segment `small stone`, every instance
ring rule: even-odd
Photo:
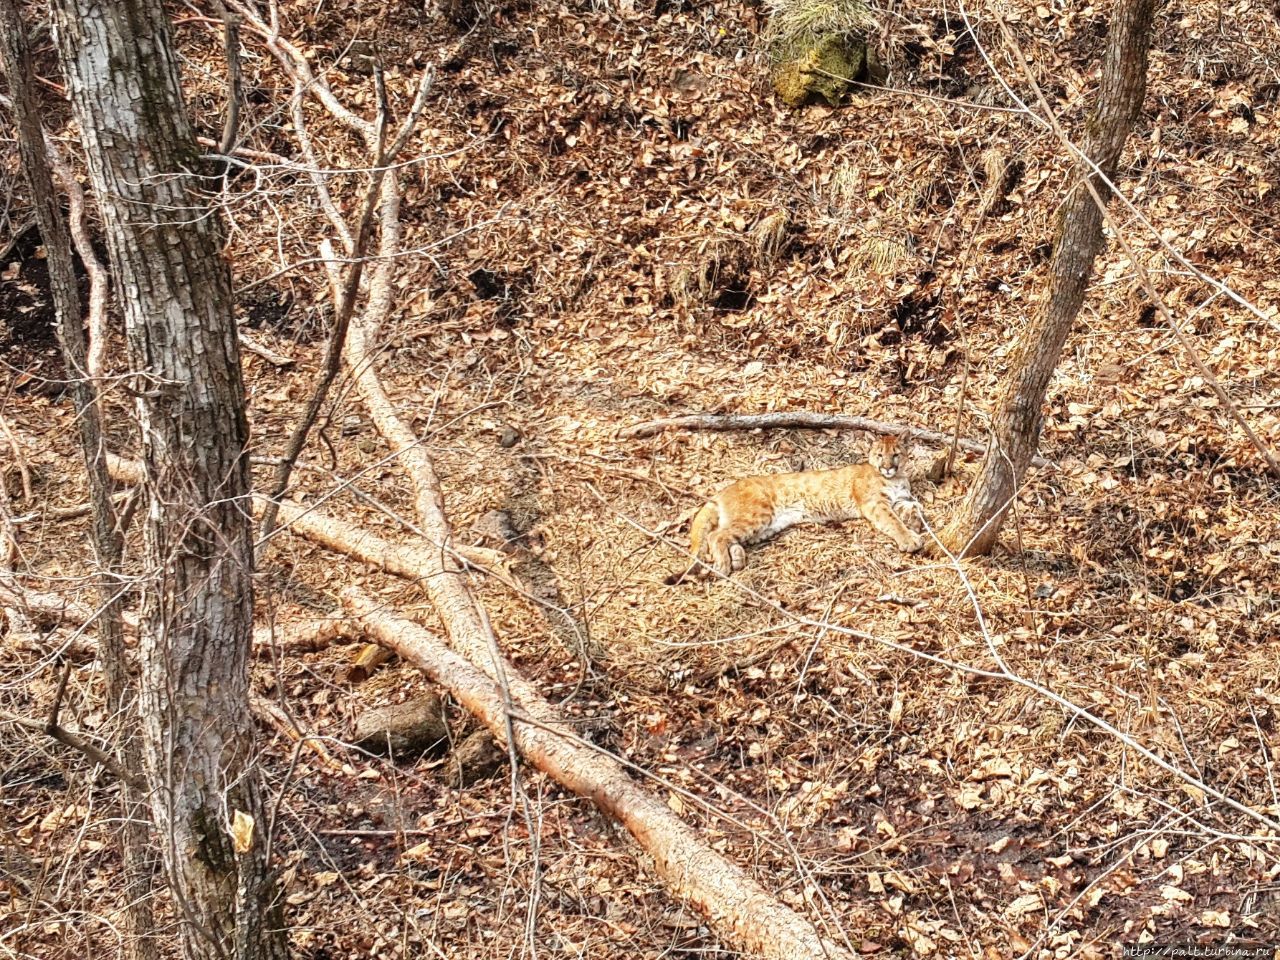
[[[510,425],[504,425],[499,435],[498,442],[500,447],[507,449],[514,447],[521,440],[521,434],[517,429]]]
[[[471,530],[481,545],[493,547],[508,553],[514,551],[521,541],[521,535],[514,527],[511,514],[504,510],[491,510],[476,520],[472,525]]]
[[[459,743],[450,758],[447,769],[450,783],[465,787],[492,776],[508,763],[509,755],[486,730],[481,729],[474,732]]]

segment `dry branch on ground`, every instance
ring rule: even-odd
[[[954,442],[952,435],[857,416],[803,412],[758,414],[693,414],[647,421],[621,428],[617,433],[620,438],[647,438],[669,430],[726,432],[771,429],[812,429],[865,431],[882,435],[910,435],[912,439],[936,446],[945,446]],[[957,446],[966,451],[980,454],[986,452],[987,444],[960,437]],[[1053,463],[1037,455],[1030,462],[1037,467],[1052,467]]]
[[[343,603],[365,630],[447,688],[504,743],[511,729],[522,756],[579,795],[589,799],[628,829],[654,862],[675,897],[696,907],[725,939],[755,956],[791,960],[811,960],[815,957],[848,958],[853,955],[829,939],[821,937],[808,922],[783,905],[740,868],[711,850],[663,803],[635,784],[617,761],[585,744],[529,684],[508,665],[486,658],[478,663],[462,658],[416,624],[394,615],[353,587],[343,594]]]

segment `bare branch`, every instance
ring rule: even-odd
[[[1137,256],[1135,251],[1108,208],[1108,204],[1099,192],[1093,177],[1083,177],[1082,182],[1105,222],[1121,246],[1138,276],[1146,295],[1197,370],[1267,464],[1273,476],[1280,478],[1280,463],[1267,445],[1257,434],[1207,365],[1157,292],[1146,267]],[[1026,58],[1014,35],[998,11],[993,9],[992,13],[1006,40],[1017,54],[1014,58],[1035,95],[1042,112],[1041,119],[1068,148],[1077,153],[1091,166],[1098,169],[1086,151],[1079,151],[1063,129],[1026,62]],[[1111,179],[1103,175],[1101,179],[1108,190],[1108,196],[1124,196]],[[1224,286],[1221,292],[1230,292]]]
[[[761,429],[827,429],[864,431],[884,435],[901,435],[909,433],[914,440],[941,447],[952,443],[952,435],[857,416],[806,412],[781,412],[760,414],[693,414],[643,422],[619,430],[617,436],[622,439],[650,437],[668,430],[725,432]],[[982,455],[988,446],[978,441],[959,439],[959,448]],[[1031,461],[1036,467],[1054,469],[1055,465],[1050,461],[1038,456]]]
[[[220,139],[219,153],[228,156],[234,151],[239,121],[240,105],[242,97],[242,74],[239,49],[240,43],[239,37],[240,19],[224,7],[220,0],[215,0],[214,6],[222,20],[224,28],[224,54],[227,65],[227,108],[222,135]]]
[[[353,261],[348,268],[343,288],[336,298],[334,326],[327,344],[321,374],[302,416],[295,426],[277,470],[261,524],[260,539],[269,539],[276,524],[277,508],[275,504],[287,489],[292,471],[340,368],[364,266],[364,252],[372,231],[375,211],[387,171],[386,167],[405,145],[417,122],[431,86],[432,72],[423,72],[413,107],[389,149],[384,145],[389,112],[382,70],[376,67],[375,78],[378,102],[378,117],[375,126],[373,147],[374,167],[349,253]]]
[[[146,791],[146,780],[142,777],[129,773],[118,760],[76,732],[48,722],[25,717],[0,708],[0,719],[28,729],[46,734],[58,742],[80,753],[93,763],[107,770],[115,777],[140,793]]]
[[[238,338],[242,347],[248,351],[260,357],[278,368],[289,368],[296,365],[296,361],[292,358],[275,351],[250,336],[242,331],[238,331]]]
[[[87,356],[84,364],[90,378],[99,379],[103,377],[104,359],[108,339],[106,317],[106,308],[109,291],[109,274],[94,250],[86,225],[86,207],[84,190],[68,165],[57,142],[43,128],[41,132],[47,162],[68,200],[67,226],[74,248],[85,269],[89,283]],[[0,93],[0,106],[14,110],[14,101]]]

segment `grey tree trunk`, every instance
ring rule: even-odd
[[[98,569],[99,615],[97,619],[100,659],[103,665],[108,709],[119,732],[120,761],[127,774],[137,779],[142,771],[138,733],[137,692],[126,664],[123,624],[122,538],[111,493],[96,386],[89,378],[81,304],[65,222],[57,202],[41,123],[25,29],[15,0],[0,0],[0,55],[13,103],[19,149],[47,259],[51,290],[58,319],[58,331],[77,420],[93,512],[93,544]],[[128,960],[153,960],[157,957],[151,899],[153,870],[143,798],[129,782],[121,782],[120,848],[124,881],[120,893],[125,919],[123,949]]]
[[[126,332],[146,472],[145,579],[140,650],[143,753],[155,824],[187,958],[285,958],[287,945],[279,899],[268,869],[263,810],[249,707],[248,673],[252,620],[252,533],[244,399],[229,271],[221,258],[218,222],[199,196],[198,153],[184,107],[167,18],[158,0],[54,0],[59,50],[99,206]]]
[[[1050,269],[1049,294],[1042,315],[1026,329],[1014,353],[1004,390],[993,419],[993,434],[979,474],[955,516],[939,536],[947,548],[960,555],[986,555],[998,540],[1000,528],[1037,446],[1041,430],[1043,400],[1067,336],[1083,302],[1095,260],[1103,245],[1103,214],[1082,182],[1072,188],[1059,217]],[[1114,179],[1122,149],[1141,108],[1145,87],[1152,18],[1156,0],[1120,0],[1115,8],[1103,60],[1097,104],[1087,126],[1083,149],[1109,181]],[[1091,175],[1101,197],[1109,197],[1109,186],[1081,166],[1081,179]]]

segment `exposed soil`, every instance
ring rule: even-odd
[[[49,286],[49,277],[38,228],[28,221],[28,225],[0,246],[0,351],[15,388],[59,391],[64,369],[56,335],[56,318]],[[84,282],[83,270],[76,260],[77,276]]]

